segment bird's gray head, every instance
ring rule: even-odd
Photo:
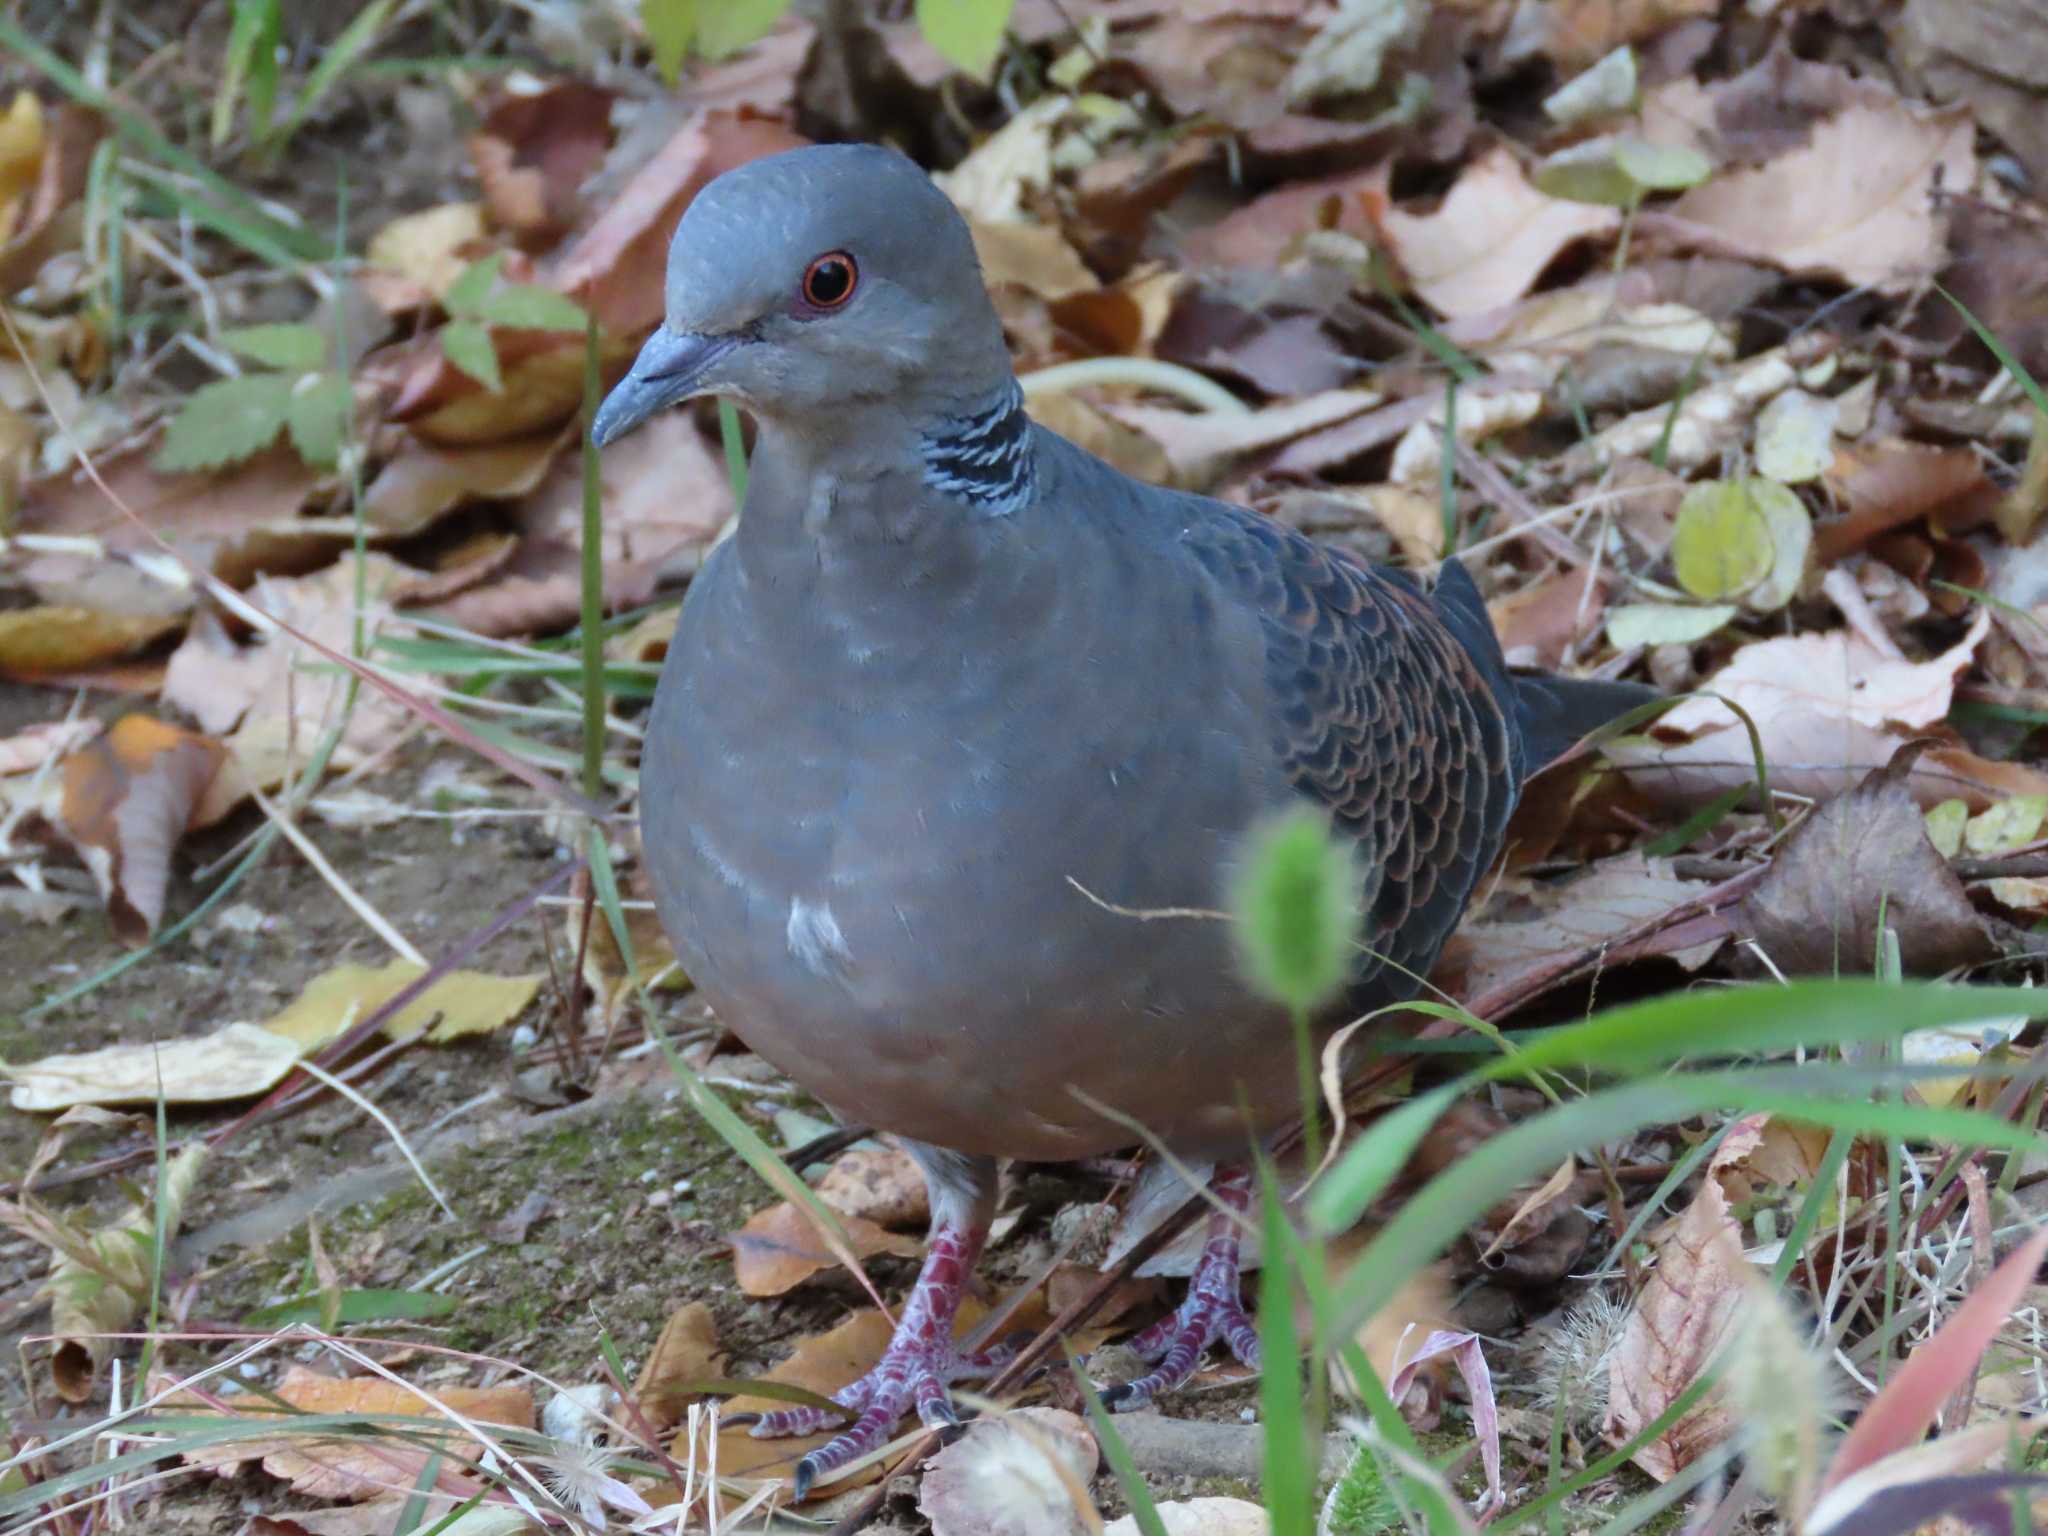
[[[1010,380],[1008,357],[965,222],[921,168],[895,151],[861,144],[801,148],[750,162],[713,180],[692,200],[674,236],[667,267],[665,319],[597,413],[592,432],[600,446],[619,437],[658,410],[685,399],[714,394],[732,396],[760,415],[802,432],[853,413],[863,404],[890,400],[914,415],[990,395]]]

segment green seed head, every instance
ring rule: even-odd
[[[1333,836],[1325,818],[1306,808],[1285,814],[1253,830],[1233,893],[1233,915],[1241,962],[1254,989],[1299,1013],[1310,1013],[1343,986],[1353,966],[1360,923],[1359,898],[1363,883],[1349,848]]]

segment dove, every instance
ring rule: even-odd
[[[958,1422],[947,1388],[1000,1369],[1006,1351],[961,1352],[952,1325],[993,1214],[999,1161],[1081,1159],[1133,1143],[1133,1121],[1180,1155],[1215,1159],[1218,1206],[1186,1303],[1130,1342],[1152,1370],[1106,1395],[1126,1409],[1180,1385],[1215,1342],[1256,1367],[1258,1338],[1240,1297],[1236,1220],[1250,1200],[1249,1149],[1302,1110],[1290,1019],[1243,980],[1226,923],[1142,915],[1219,908],[1254,828],[1293,807],[1312,806],[1356,854],[1364,952],[1326,1027],[1414,993],[1498,853],[1523,781],[1589,730],[1652,696],[1638,686],[1511,673],[1468,572],[1448,559],[1430,585],[1318,544],[1254,511],[1131,478],[1031,420],[963,218],[917,164],[884,147],[832,144],[759,158],[709,182],[683,212],[667,261],[664,318],[591,423],[600,447],[672,404],[716,394],[748,410],[758,429],[741,518],[689,584],[646,728],[639,780],[642,845],[658,911],[684,969],[727,1027],[843,1118],[894,1134],[926,1175],[933,1212],[925,1262],[881,1362],[834,1398],[857,1417],[796,1465],[798,1490],[880,1445],[910,1411],[932,1426]],[[843,1420],[800,1406],[760,1417],[756,1435],[814,1434]]]

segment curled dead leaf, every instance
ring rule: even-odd
[[[99,887],[112,927],[125,944],[140,945],[153,934],[162,916],[168,889],[171,852],[188,828],[227,756],[220,742],[143,715],[129,715],[64,760],[60,830],[79,855]]]

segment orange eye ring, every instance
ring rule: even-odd
[[[858,267],[850,252],[832,251],[819,256],[808,265],[801,282],[800,291],[805,303],[818,310],[831,310],[843,306],[852,297],[858,286]]]

